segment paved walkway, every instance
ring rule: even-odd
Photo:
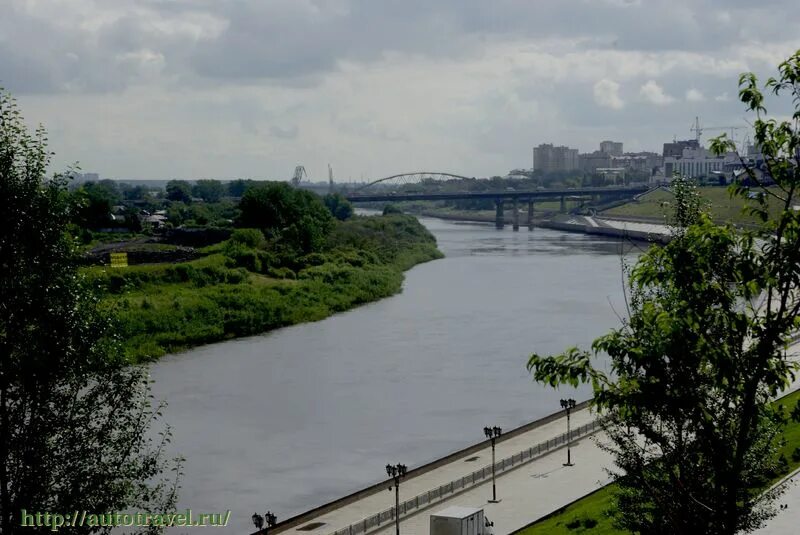
[[[499,503],[486,503],[491,496],[491,482],[474,488],[401,521],[401,533],[407,535],[429,535],[429,516],[452,505],[472,507],[482,507],[486,516],[495,523],[494,530],[496,535],[508,534],[608,483],[610,478],[602,468],[612,466],[612,457],[599,448],[595,441],[600,438],[596,436],[580,439],[572,448],[572,459],[575,466],[565,467],[566,450],[559,450],[503,475],[497,479],[497,484]],[[377,533],[381,535],[389,535],[395,532],[391,526]]]
[[[594,481],[604,477],[599,467],[591,475],[576,467],[590,466],[588,462],[582,461],[568,470],[560,464],[565,461],[566,450],[557,450],[519,468],[515,468],[497,478],[498,497],[509,496],[500,503],[490,505],[508,509],[517,501],[511,500],[511,495],[530,500],[538,488],[540,492],[548,487],[548,483],[554,480],[558,468],[564,468],[558,475],[566,482],[564,495],[553,494],[540,508],[543,514],[587,492],[585,484],[577,484],[588,476]],[[394,506],[394,492],[385,491],[371,495],[310,520],[296,527],[280,532],[284,534],[329,534],[369,516]],[[491,464],[491,448],[488,447],[415,477],[403,480],[400,486],[401,501],[436,488]],[[498,461],[564,433],[566,426],[565,418],[561,418],[499,443],[496,447],[496,457]],[[437,503],[402,521],[401,526],[421,523],[416,517],[424,517],[423,523],[427,523],[429,514],[454,504],[470,504],[481,496],[477,503],[484,502],[491,497],[491,479],[488,482],[449,499]],[[590,452],[598,449],[587,437],[576,441],[573,451],[576,460],[581,454],[597,458]],[[590,422],[596,417],[585,408],[572,414],[573,429]],[[520,527],[536,517],[524,512],[526,507],[522,506],[518,516],[528,518],[514,527]],[[299,529],[312,522],[324,522],[324,525],[310,531]],[[403,529],[403,533],[427,534],[427,528],[419,531],[410,528]],[[489,515],[498,527],[500,523]],[[466,461],[475,456],[479,458],[473,461]],[[501,522],[511,524],[513,520]]]
[[[776,503],[787,508],[779,510],[777,516],[769,521],[765,527],[755,531],[754,534],[759,535],[782,535],[786,534],[797,533],[800,525],[800,472],[797,473],[785,483],[786,489],[784,493]]]
[[[507,534],[585,495],[608,482],[609,478],[604,469],[613,467],[613,458],[596,445],[605,436],[601,433],[576,440],[572,447],[573,466],[565,468],[566,450],[562,448],[497,476],[497,484],[499,503],[488,503],[491,493],[491,480],[430,506],[401,520],[401,534],[429,535],[429,515],[451,506],[483,507],[486,515],[494,522],[496,535]],[[325,535],[394,506],[394,492],[379,492],[320,516],[280,533]],[[400,486],[401,501],[436,488],[491,463],[491,449],[488,447],[423,474],[403,481]],[[566,426],[564,417],[497,444],[497,461],[564,433]],[[790,487],[779,502],[789,504],[789,508],[782,511],[759,535],[793,533],[800,522],[800,485],[789,483]],[[571,415],[574,429],[594,419],[594,415],[585,409]],[[789,357],[794,360],[800,360],[800,343],[790,348]],[[389,523],[383,530],[370,532],[382,535],[394,534],[394,523]],[[310,531],[298,529],[312,522],[322,522],[325,524]],[[800,388],[800,375],[789,387],[787,391]],[[800,475],[795,475],[794,482],[800,482]],[[470,461],[465,460],[476,456],[478,460]]]

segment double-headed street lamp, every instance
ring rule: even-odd
[[[396,497],[395,512],[396,535],[400,534],[399,525],[399,487],[400,479],[406,475],[407,471],[406,465],[402,464],[392,465],[387,463],[386,468],[387,475],[393,478]]]
[[[260,531],[263,527],[264,522],[264,518],[259,514],[256,512],[251,517],[254,524],[257,530]]]
[[[258,531],[261,531],[264,526],[266,520],[267,530],[265,533],[268,533],[268,529],[276,525],[277,521],[276,515],[268,511],[263,516],[255,512],[251,517],[254,524]]]
[[[568,399],[561,399],[560,402],[562,408],[566,410],[567,418],[567,461],[563,466],[573,466],[573,463],[571,463],[571,454],[570,447],[571,443],[570,422],[570,417],[571,411],[576,405],[576,401],[570,398]]]
[[[484,427],[484,433],[487,438],[491,440],[492,454],[492,499],[488,501],[491,503],[498,503],[496,494],[495,473],[495,447],[496,439],[500,436],[502,431],[500,427],[495,426],[493,427]]]

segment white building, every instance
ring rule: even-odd
[[[734,153],[728,153],[718,156],[712,153],[704,147],[687,147],[683,149],[681,156],[668,156],[664,157],[664,174],[667,179],[671,180],[674,174],[690,178],[699,178],[716,176],[724,172],[726,165],[735,163],[739,160]]]

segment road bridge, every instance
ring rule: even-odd
[[[510,188],[504,190],[488,191],[445,192],[439,191],[420,192],[396,191],[365,191],[366,186],[344,195],[352,203],[369,202],[393,202],[431,200],[490,199],[496,203],[496,228],[503,228],[505,202],[512,202],[513,230],[519,230],[519,203],[527,203],[527,226],[531,229],[533,225],[533,210],[535,200],[560,199],[561,212],[566,212],[566,201],[569,197],[616,198],[632,197],[649,191],[650,187],[646,185],[619,187],[597,187],[554,189],[540,189],[525,191],[520,191]],[[399,177],[406,175],[397,175],[371,183],[368,186]]]

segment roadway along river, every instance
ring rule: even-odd
[[[530,352],[553,353],[577,344],[586,348],[593,338],[620,324],[616,314],[623,314],[620,241],[548,230],[496,231],[493,226],[424,219],[447,258],[415,267],[407,273],[402,294],[314,323],[285,328],[266,335],[211,345],[164,358],[152,367],[156,397],[167,400],[166,420],[174,429],[174,450],[187,458],[180,505],[196,512],[234,511],[228,531],[241,532],[251,528],[250,514],[270,510],[283,519],[385,478],[385,464],[401,462],[413,467],[483,439],[483,426],[496,425],[509,429],[555,411],[562,396],[586,399],[588,389],[557,391],[532,383],[524,365]],[[386,492],[387,508],[393,496]]]

